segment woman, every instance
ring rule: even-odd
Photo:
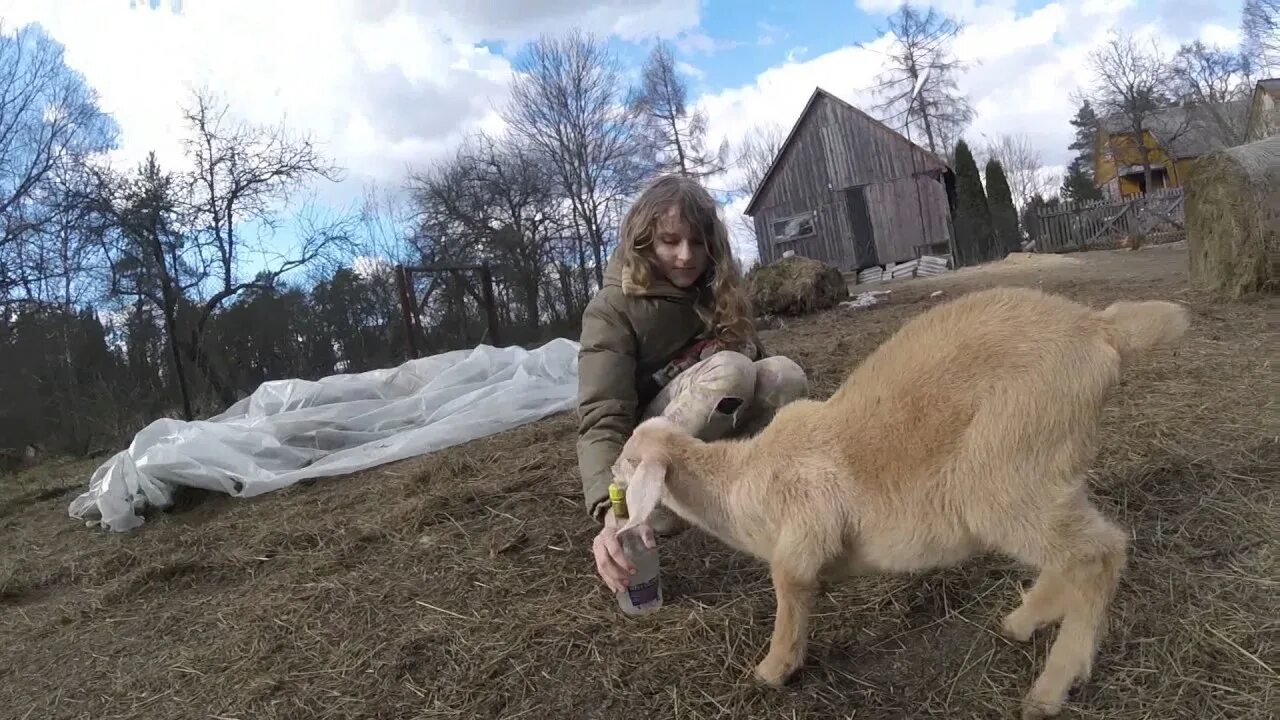
[[[739,265],[732,255],[727,230],[709,193],[693,179],[675,175],[658,178],[643,192],[624,218],[619,245],[606,270],[603,288],[593,297],[584,313],[579,361],[579,435],[577,449],[586,509],[602,527],[592,546],[598,574],[612,591],[623,589],[633,569],[616,538],[617,523],[609,508],[608,487],[612,480],[611,468],[638,421],[661,414],[704,440],[755,432],[769,421],[778,407],[807,393],[807,379],[799,366],[788,358],[767,356],[756,335]],[[665,512],[654,520],[652,529],[661,536],[677,531],[678,519]]]

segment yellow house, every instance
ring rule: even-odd
[[[1253,142],[1280,134],[1280,79],[1266,79],[1258,82],[1254,90],[1249,110],[1245,136],[1246,142]]]
[[[1143,140],[1151,167],[1152,188],[1146,187],[1141,148],[1135,141],[1127,119],[1117,116],[1103,118],[1095,138],[1094,167],[1095,181],[1106,197],[1118,199],[1159,189],[1181,187],[1187,176],[1191,162],[1208,152],[1233,145],[1242,137],[1248,106],[1248,101],[1235,101],[1213,106],[1177,106],[1161,109],[1144,118]]]

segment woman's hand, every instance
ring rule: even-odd
[[[598,574],[607,586],[614,592],[625,590],[629,583],[629,578],[635,571],[635,567],[626,556],[618,537],[619,519],[609,511],[605,516],[604,525],[593,542],[593,553]],[[631,532],[638,532],[646,546],[651,548],[655,546],[653,533],[649,525],[637,525]]]

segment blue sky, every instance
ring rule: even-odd
[[[0,0],[0,14],[9,28],[36,21],[65,46],[67,62],[84,74],[121,127],[121,145],[114,160],[131,166],[153,149],[170,167],[182,164],[179,105],[192,85],[204,83],[222,93],[238,115],[253,122],[280,122],[311,134],[348,173],[344,184],[316,188],[327,201],[339,205],[354,201],[367,183],[397,188],[409,168],[422,168],[451,152],[469,131],[503,129],[496,111],[506,97],[513,53],[530,38],[576,25],[606,37],[634,74],[655,36],[672,40],[697,106],[708,114],[711,139],[736,142],[763,125],[790,126],[816,85],[864,108],[882,57],[855,45],[880,42],[877,31],[897,0],[820,0],[793,5],[769,0],[353,0]],[[1021,134],[1040,152],[1049,178],[1069,161],[1071,91],[1088,82],[1085,60],[1113,26],[1125,27],[1170,48],[1195,38],[1230,47],[1238,42],[1240,0],[922,0],[962,20],[967,27],[955,44],[956,54],[971,65],[959,83],[978,113],[966,137],[977,146],[1006,134]],[[726,209],[732,217],[741,203]]]

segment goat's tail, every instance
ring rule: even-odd
[[[1190,325],[1189,312],[1184,306],[1168,301],[1121,301],[1110,305],[1096,315],[1102,321],[1107,342],[1126,360],[1136,357],[1156,347],[1174,344],[1184,336]]]

